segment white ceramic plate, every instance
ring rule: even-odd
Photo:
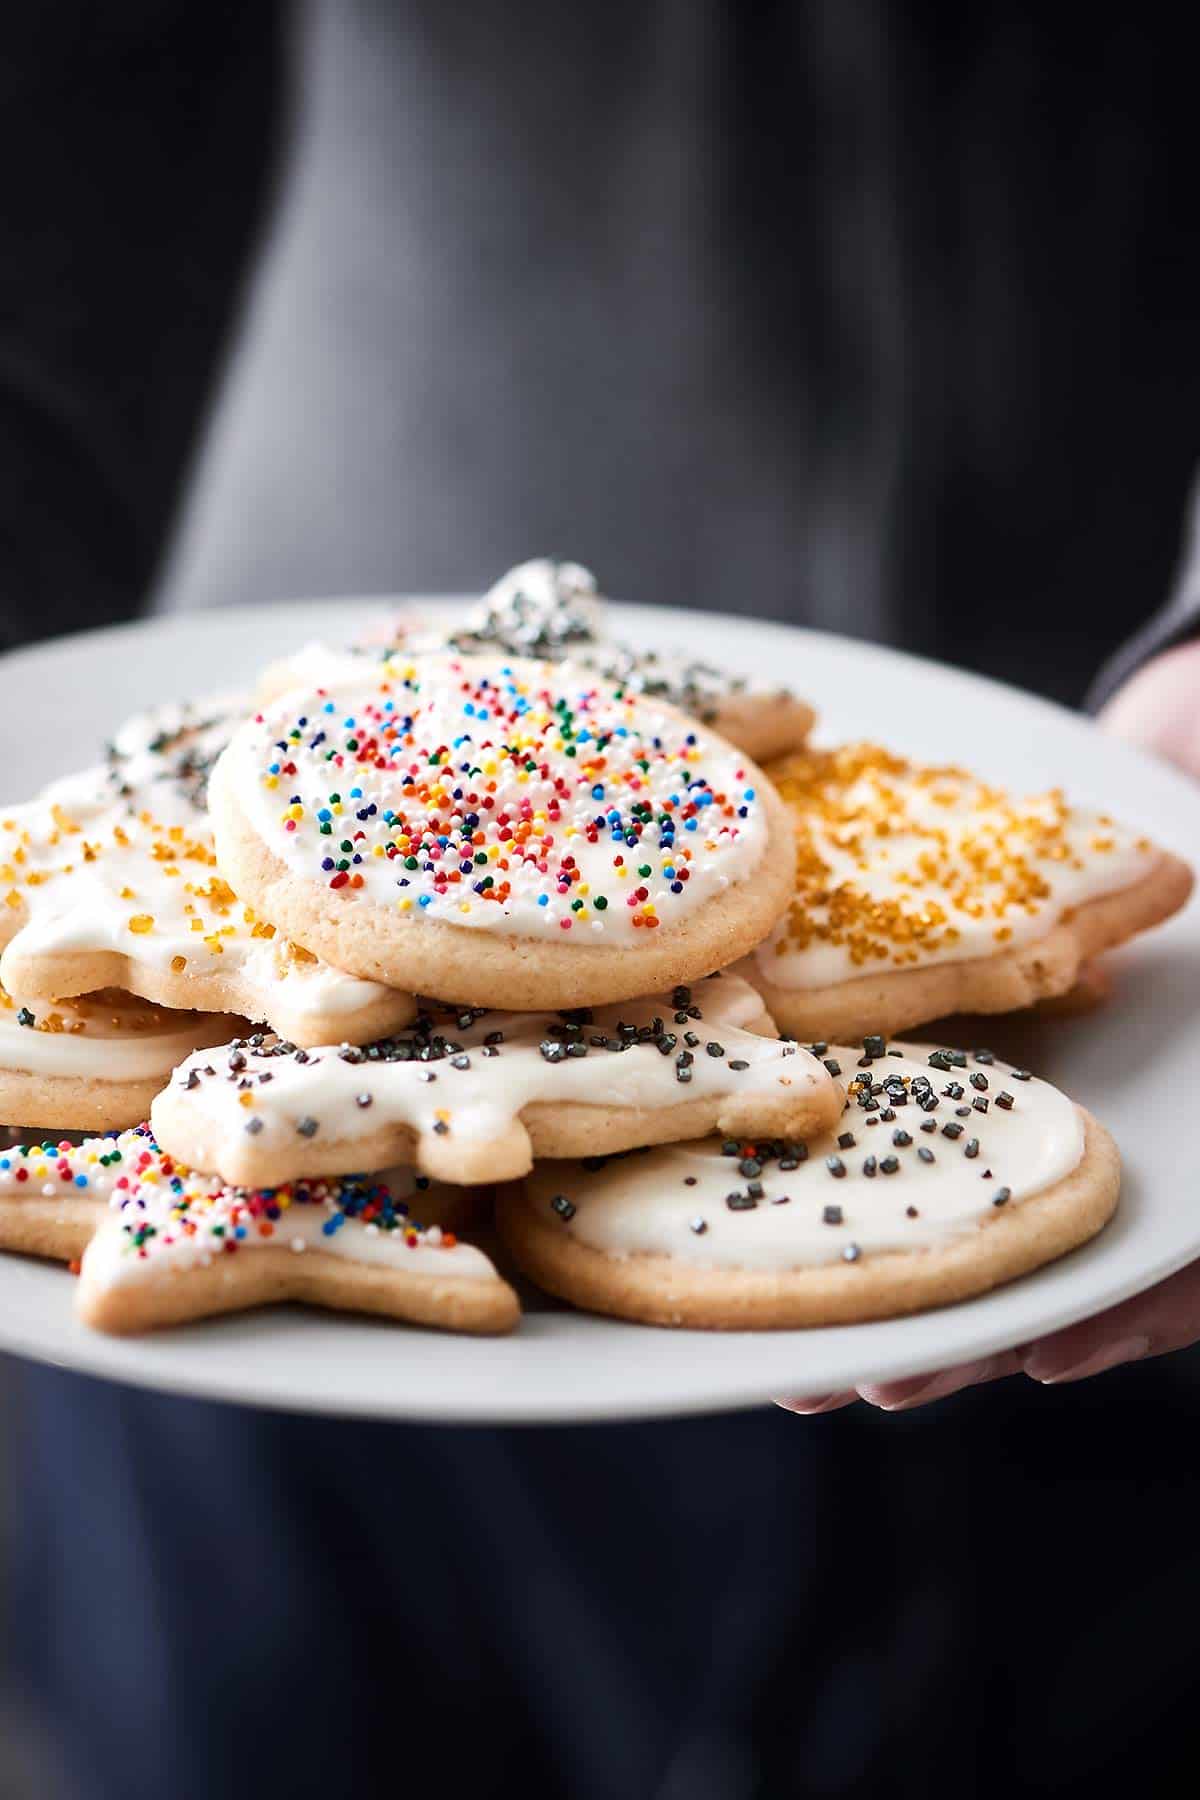
[[[1053,1023],[991,1021],[984,1040],[1062,1085],[1106,1122],[1122,1147],[1126,1171],[1121,1211],[1099,1239],[1060,1263],[979,1300],[896,1322],[793,1333],[707,1334],[626,1325],[534,1303],[510,1340],[482,1341],[286,1308],[244,1315],[130,1342],[90,1333],[73,1319],[70,1276],[32,1260],[0,1255],[0,1346],[53,1364],[156,1388],[242,1402],[337,1413],[464,1422],[616,1419],[749,1406],[785,1392],[827,1393],[869,1378],[901,1378],[1024,1342],[1123,1299],[1200,1255],[1200,1203],[1180,1122],[1193,1102],[1190,1074],[1200,1053],[1200,907],[1194,906],[1167,928],[1116,959],[1117,997],[1099,1016]],[[1102,735],[1073,715],[1013,690],[864,643],[744,619],[622,607],[619,629],[634,642],[686,645],[699,655],[791,686],[819,706],[824,741],[867,734],[921,757],[962,761],[1017,788],[1063,783],[1077,797],[1124,815],[1185,856],[1200,861],[1200,787]],[[152,701],[250,682],[261,665],[315,634],[346,640],[372,603],[344,601],[194,616],[111,629],[16,653],[0,661],[0,796],[21,800],[44,781],[91,760],[105,736],[129,712]]]

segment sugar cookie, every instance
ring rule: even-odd
[[[500,1233],[520,1267],[545,1289],[586,1308],[653,1323],[735,1329],[832,1325],[899,1315],[969,1298],[1060,1256],[1100,1231],[1116,1207],[1120,1177],[1119,1154],[1105,1130],[1057,1089],[989,1056],[867,1040],[868,1052],[820,1046],[848,1081],[847,1110],[837,1125],[808,1145],[722,1142],[716,1138],[579,1164],[543,1164],[500,1198]]]
[[[711,727],[757,761],[781,756],[804,744],[815,718],[811,707],[785,689],[763,687],[684,652],[635,650],[608,637],[605,602],[590,571],[575,563],[535,558],[508,571],[456,628],[438,630],[409,615],[398,615],[382,642],[378,632],[344,651],[316,642],[271,665],[260,681],[256,697],[265,704],[292,688],[327,686],[360,677],[364,658],[378,662],[448,649],[464,654],[502,654],[549,661],[569,659],[630,691],[663,700]]]
[[[244,710],[233,700],[156,708],[127,722],[111,746],[107,763],[54,783],[32,802],[0,811],[0,981],[21,1000],[58,998],[121,987],[167,1007],[239,1014],[269,1023],[299,1042],[370,1038],[407,1022],[413,1011],[411,998],[330,968],[283,938],[239,901],[218,871],[204,802],[208,771]]]
[[[55,1002],[20,1005],[0,987],[0,1117],[30,1127],[94,1131],[127,1127],[146,1118],[154,1097],[179,1062],[196,1049],[219,1044],[246,1025],[230,1015],[168,1010],[117,990]]]
[[[26,1144],[0,1154],[0,1248],[82,1263],[76,1306],[86,1323],[110,1332],[132,1332],[287,1299],[472,1332],[505,1332],[520,1316],[516,1298],[485,1255],[442,1224],[418,1225],[413,1212],[438,1211],[439,1191],[407,1170],[389,1171],[384,1179],[342,1176],[268,1189],[237,1189],[186,1169],[161,1151],[146,1126],[76,1144]]]
[[[889,1032],[955,1013],[991,1013],[1017,1009],[1070,991],[1086,961],[1176,912],[1191,892],[1192,872],[1181,860],[1099,813],[1069,805],[1059,790],[1021,799],[958,768],[921,766],[871,744],[804,751],[774,766],[772,773],[796,823],[797,861],[794,900],[788,913],[738,970],[757,985],[780,1028],[798,1036],[858,1037],[865,1031]]]
[[[534,1157],[575,1156],[679,1139],[709,1130],[803,1136],[833,1122],[841,1111],[841,1093],[819,1061],[793,1044],[778,1041],[753,989],[732,977],[715,977],[675,993],[575,1014],[515,1014],[431,1007],[411,1033],[362,1049],[330,1047],[304,1052],[262,1037],[187,1058],[153,1105],[152,1124],[163,1147],[230,1180],[252,1183],[409,1161],[442,1181],[469,1184],[514,1178],[530,1169]]]
[[[791,889],[792,837],[787,812],[753,763],[718,737],[658,701],[631,697],[573,666],[451,656],[423,658],[332,694],[289,695],[238,731],[213,770],[210,802],[221,868],[262,916],[338,968],[461,1003],[525,1009],[604,1004],[707,975],[757,943],[784,910]]]

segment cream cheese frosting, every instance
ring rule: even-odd
[[[731,1143],[712,1138],[580,1163],[541,1164],[526,1183],[526,1194],[538,1217],[579,1243],[616,1259],[645,1253],[703,1267],[786,1270],[854,1260],[871,1253],[928,1250],[978,1230],[1005,1207],[1015,1207],[1072,1173],[1085,1150],[1082,1117],[1076,1106],[1055,1087],[995,1059],[987,1052],[965,1053],[900,1043],[866,1059],[862,1050],[820,1046],[849,1093],[840,1125],[806,1145]]]
[[[0,1070],[40,1075],[117,1082],[136,1082],[167,1078],[179,1061],[201,1046],[217,1044],[239,1026],[229,1015],[190,1013],[163,1008],[118,991],[47,1003],[19,1004],[0,987]]]
[[[145,1126],[133,1130],[71,1143],[28,1144],[0,1153],[0,1200],[60,1198],[68,1205],[94,1204],[99,1228],[83,1257],[87,1277],[102,1287],[114,1287],[211,1264],[214,1260],[271,1246],[299,1254],[315,1250],[354,1262],[434,1276],[493,1278],[494,1267],[483,1253],[436,1225],[426,1228],[415,1222],[422,1196],[432,1186],[409,1170],[393,1170],[372,1180],[351,1176],[288,1184],[274,1189],[234,1189],[215,1177],[187,1170],[161,1151]]]
[[[495,652],[487,657],[436,656],[397,661],[334,690],[285,694],[237,734],[230,751],[240,808],[268,851],[319,893],[342,890],[406,915],[503,935],[633,946],[644,932],[682,923],[732,885],[752,878],[767,848],[767,821],[752,764],[704,727],[572,664],[520,663]]]
[[[176,1072],[154,1122],[168,1144],[182,1114],[189,1135],[203,1126],[205,1138],[233,1152],[251,1133],[256,1152],[292,1162],[314,1144],[346,1141],[352,1159],[356,1132],[376,1135],[385,1125],[405,1125],[419,1136],[437,1133],[452,1148],[501,1139],[528,1103],[575,1103],[640,1111],[712,1096],[816,1096],[829,1088],[829,1077],[817,1060],[794,1044],[749,1029],[765,1022],[760,998],[744,980],[724,975],[663,995],[579,1013],[511,1013],[429,1006],[416,1029],[367,1047],[332,1046],[304,1051],[260,1037],[188,1057]]]
[[[160,706],[129,720],[118,732],[105,763],[54,782],[33,801],[0,811],[0,936],[6,939],[0,975],[19,991],[20,961],[67,952],[116,952],[175,975],[237,974],[253,992],[267,996],[284,985],[290,1017],[300,1009],[318,1018],[347,1016],[387,997],[382,987],[333,969],[282,938],[238,900],[217,869],[205,799],[208,772],[249,703],[224,698],[187,705]]]

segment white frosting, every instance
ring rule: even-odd
[[[286,694],[236,735],[233,749],[239,802],[265,847],[324,898],[326,888],[396,909],[414,921],[425,917],[473,930],[620,946],[638,942],[645,930],[682,923],[732,884],[753,877],[768,841],[763,806],[741,753],[655,702],[634,698],[571,664],[522,663],[497,654],[486,658],[426,657],[394,664],[329,693]]]
[[[713,720],[723,702],[752,690],[745,678],[702,662],[684,650],[637,650],[610,638],[606,604],[590,571],[578,564],[542,558],[520,564],[502,576],[458,625],[439,629],[412,615],[399,615],[384,629],[391,643],[381,642],[380,628],[343,651],[316,641],[271,666],[259,688],[259,699],[267,701],[291,689],[333,686],[361,675],[364,659],[383,660],[452,649],[464,654],[490,654],[499,650],[511,655],[558,661],[566,658],[636,692],[654,695],[703,720]]]
[[[702,1097],[746,1096],[811,1098],[828,1087],[828,1077],[817,1060],[794,1044],[754,1034],[744,1027],[762,1017],[761,1001],[747,984],[733,977],[712,977],[686,990],[698,1018],[683,1016],[670,994],[593,1010],[584,1015],[430,1011],[426,1031],[404,1034],[389,1044],[424,1046],[438,1033],[455,1048],[450,1056],[443,1041],[434,1060],[345,1060],[345,1051],[332,1046],[302,1053],[304,1059],[243,1043],[229,1053],[200,1052],[183,1062],[154,1117],[166,1145],[182,1116],[194,1121],[179,1141],[190,1138],[200,1120],[215,1130],[217,1145],[233,1152],[252,1132],[256,1148],[276,1156],[281,1171],[301,1167],[309,1143],[348,1139],[351,1160],[355,1136],[402,1124],[421,1136],[437,1133],[451,1146],[501,1138],[524,1107],[534,1101],[639,1109],[665,1107]],[[597,1038],[618,1039],[620,1024],[644,1029],[657,1017],[661,1032],[618,1052],[592,1043]],[[574,1037],[587,1054],[566,1054],[563,1017],[588,1018]],[[542,1044],[564,1046],[560,1060],[547,1060]]]
[[[29,803],[0,811],[0,935],[9,938],[0,965],[0,978],[9,981],[23,959],[69,952],[117,952],[155,969],[202,977],[216,973],[245,985],[242,1006],[256,1017],[269,1017],[272,996],[280,996],[290,1015],[336,1020],[380,1000],[386,989],[333,969],[286,942],[238,901],[217,873],[205,798],[207,773],[248,703],[218,699],[189,706],[162,706],[129,721],[116,736],[108,762],[55,782]]]
[[[23,1008],[0,989],[0,1071],[131,1083],[167,1077],[181,1059],[199,1047],[218,1043],[239,1026],[229,1015],[189,1013],[165,1009],[116,991],[58,1002],[37,1002]]]
[[[418,1219],[425,1195],[436,1205],[437,1191],[405,1169],[390,1170],[364,1184],[350,1177],[292,1184],[272,1191],[229,1188],[216,1177],[180,1169],[144,1131],[133,1130],[71,1144],[26,1145],[0,1153],[0,1202],[60,1199],[66,1207],[94,1206],[99,1228],[83,1258],[87,1276],[108,1288],[210,1264],[215,1257],[230,1255],[225,1244],[235,1242],[238,1255],[267,1247],[319,1251],[353,1262],[442,1277],[491,1278],[495,1272],[487,1256],[435,1226],[406,1225],[406,1211]],[[364,1187],[396,1204],[368,1223],[357,1215]],[[392,1216],[402,1221],[390,1229],[377,1220]]]
[[[1080,904],[1138,883],[1153,868],[1156,852],[1143,837],[1090,810],[1068,806],[1058,791],[1020,800],[960,770],[920,767],[862,745],[841,750],[800,752],[776,778],[798,824],[797,898],[791,910],[753,954],[761,975],[782,988],[807,991],[890,969],[927,966],[985,956],[1037,941]]]
[[[937,1109],[927,1113],[912,1101],[893,1107],[894,1119],[878,1119],[890,1102],[884,1092],[874,1113],[862,1110],[852,1098],[838,1126],[809,1143],[806,1160],[787,1170],[765,1155],[759,1172],[743,1172],[741,1155],[725,1155],[717,1138],[612,1157],[593,1169],[578,1163],[540,1164],[526,1184],[527,1195],[539,1218],[579,1242],[616,1259],[644,1253],[705,1267],[786,1270],[850,1260],[869,1253],[932,1249],[978,1230],[997,1215],[996,1199],[1010,1209],[1067,1176],[1079,1164],[1085,1146],[1080,1112],[1066,1096],[1042,1080],[1015,1078],[1009,1066],[967,1059],[967,1069],[938,1070],[928,1065],[929,1046],[904,1045],[901,1057],[879,1057],[865,1073],[857,1067],[862,1052],[834,1047],[827,1053],[840,1064],[844,1078],[928,1078],[937,1097]],[[755,1205],[734,1211],[726,1200],[732,1194],[749,1198],[751,1180],[761,1185]],[[963,1088],[962,1099],[945,1096],[951,1083]],[[971,1085],[972,1074],[987,1080],[985,1092]],[[845,1174],[832,1174],[828,1158],[837,1158]],[[989,1101],[986,1114],[973,1109],[976,1098]],[[1011,1111],[996,1103],[1004,1093],[1012,1097]],[[894,1173],[880,1167],[886,1158],[896,1158]],[[840,1209],[840,1217],[826,1220],[826,1208]],[[852,1147],[838,1144],[846,1132],[854,1138]],[[945,1126],[962,1128],[956,1137],[946,1137]],[[894,1144],[898,1131],[912,1141]]]

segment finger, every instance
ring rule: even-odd
[[[929,1375],[913,1377],[907,1380],[876,1384],[864,1384],[860,1389],[861,1397],[871,1405],[889,1412],[906,1410],[944,1398],[956,1392],[1019,1372],[1022,1366],[1019,1351],[1007,1351]]]
[[[1100,712],[1100,723],[1116,735],[1153,751],[1194,775],[1200,775],[1200,714],[1195,701],[1200,688],[1200,644],[1193,643],[1171,650],[1153,659],[1127,681]]]
[[[835,1411],[853,1403],[859,1398],[855,1391],[842,1391],[824,1395],[791,1397],[776,1397],[772,1403],[784,1410],[805,1416]]]
[[[1041,1339],[1029,1347],[1024,1358],[1025,1372],[1034,1379],[1046,1383],[1083,1379],[1116,1366],[1184,1347],[1200,1339],[1200,1263],[1194,1263],[1155,1287],[1098,1316]]]

